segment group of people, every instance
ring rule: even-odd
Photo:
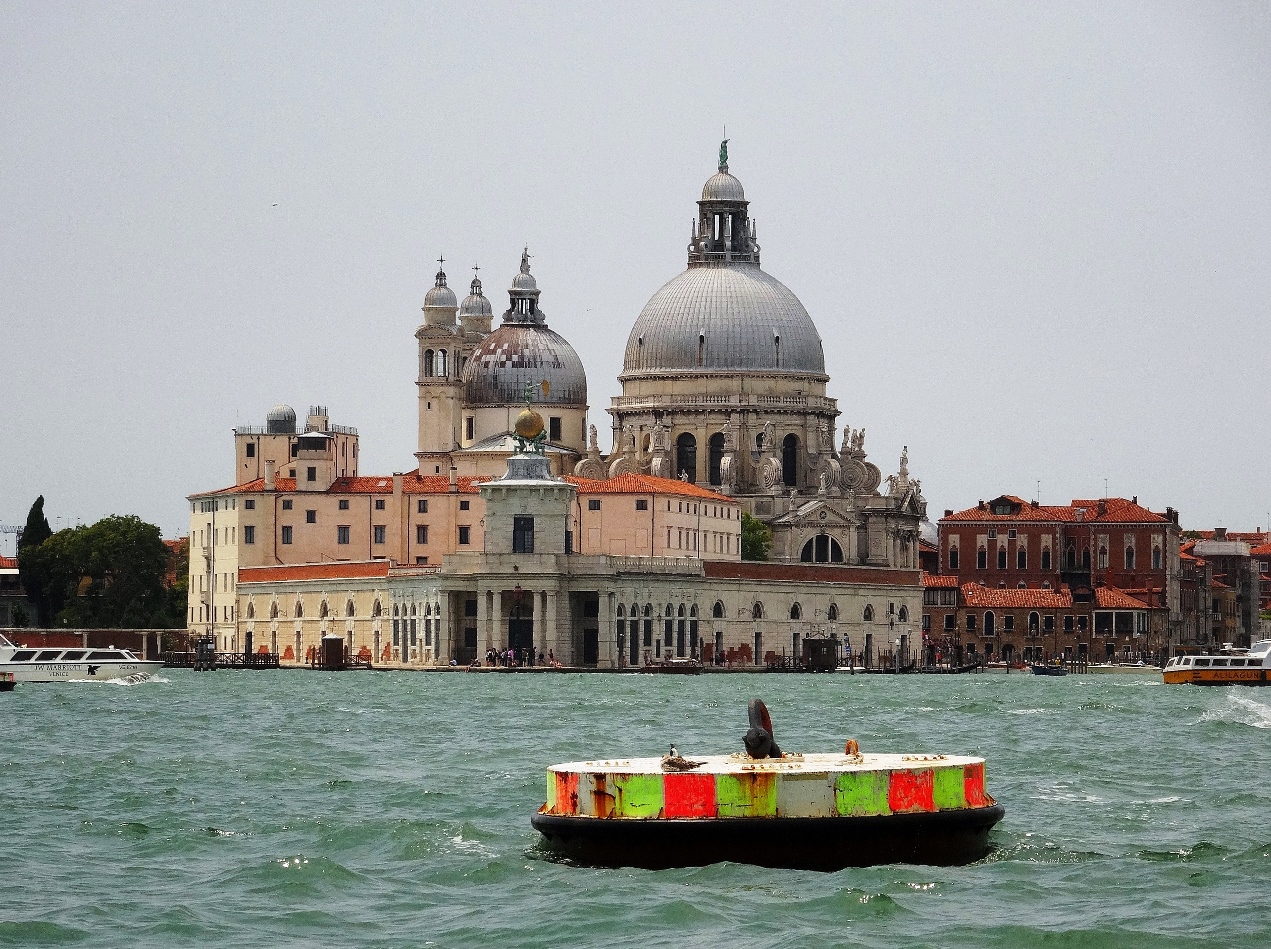
[[[517,650],[513,646],[503,650],[489,649],[485,656],[485,664],[489,667],[500,667],[507,668],[530,667],[547,665],[552,668],[562,668],[562,664],[554,657],[554,651],[549,649],[545,657],[540,650],[536,655],[533,649],[525,649]],[[472,663],[473,666],[480,666],[481,662],[477,660]]]

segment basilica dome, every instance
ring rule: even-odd
[[[624,358],[623,375],[679,370],[761,370],[824,374],[825,367],[821,338],[803,305],[787,287],[754,264],[740,263],[722,266],[714,265],[693,266],[664,285],[647,303],[631,330]]]
[[[726,150],[721,149],[720,170],[705,183],[689,246],[688,269],[656,291],[637,318],[626,346],[622,379],[678,371],[759,371],[825,375],[822,339],[804,307],[788,288],[760,268],[760,249],[741,183],[728,171]]]
[[[515,404],[524,401],[527,383],[532,387],[531,397],[535,404],[586,405],[587,389],[585,370],[575,350],[562,336],[547,327],[544,314],[537,304],[540,292],[530,272],[527,252],[509,294],[511,302],[500,327],[487,336],[470,356],[462,372],[465,403],[471,406]]]

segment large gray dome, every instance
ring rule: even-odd
[[[563,337],[539,323],[504,322],[498,329],[488,335],[470,357],[462,372],[465,402],[470,405],[503,405],[523,402],[526,383],[536,386],[533,397],[535,403],[581,405],[587,404],[587,384],[582,362],[573,348]],[[548,391],[544,392],[539,384],[548,381]]]
[[[752,263],[733,263],[722,265],[693,266],[664,285],[647,303],[631,331],[625,353],[623,376],[668,371],[720,371],[759,370],[824,375],[824,357],[820,335],[802,304],[787,287]]]

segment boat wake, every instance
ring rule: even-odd
[[[1271,729],[1271,706],[1233,690],[1226,695],[1218,706],[1204,712],[1200,717],[1201,722],[1229,722],[1262,729]]]

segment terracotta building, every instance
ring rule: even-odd
[[[1009,615],[1013,633],[1022,614],[1025,632],[1031,629],[1030,618],[1036,611],[1041,633],[1046,634],[1047,616],[1054,616],[1055,634],[1072,633],[1068,640],[1055,636],[1075,652],[1095,657],[1124,653],[1126,644],[1120,637],[1129,623],[1132,654],[1156,654],[1178,640],[1183,628],[1178,515],[1171,507],[1159,514],[1139,505],[1136,497],[1075,500],[1067,505],[1043,505],[1006,494],[962,511],[947,510],[939,522],[939,573],[959,578],[959,608],[968,610],[953,620],[957,634],[975,633],[963,646],[976,645],[981,652],[995,641],[1011,645],[1017,656],[1026,645],[1034,652],[1041,644],[1000,638],[1004,620]],[[930,619],[930,636],[943,635],[950,620],[946,612]],[[975,585],[968,599],[962,592],[968,583]],[[985,636],[984,622],[994,623],[990,636]],[[977,612],[973,629],[967,630],[967,620]],[[1051,597],[1067,598],[1067,607]],[[1110,621],[1112,629],[1095,628]]]
[[[1009,662],[1043,661],[1056,658],[1096,661],[1133,661],[1154,656],[1158,650],[1149,634],[1151,611],[1147,604],[1113,587],[1097,587],[1088,600],[1077,600],[1065,584],[1055,588],[988,587],[973,581],[961,583],[957,577],[924,575],[924,637],[928,662],[971,662],[979,658]]]

